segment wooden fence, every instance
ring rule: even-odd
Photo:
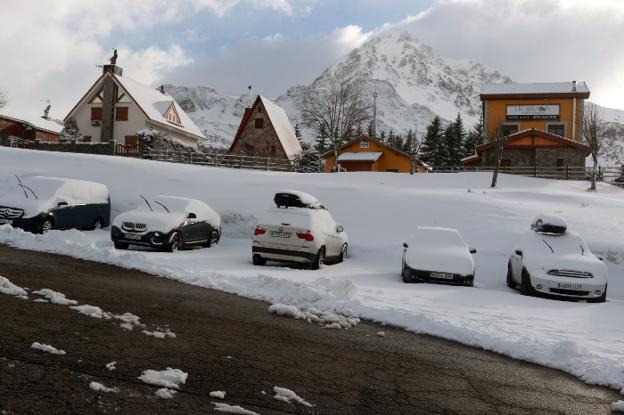
[[[289,171],[294,172],[299,171],[296,164],[287,159],[264,157],[241,155],[232,155],[221,153],[204,153],[192,151],[170,151],[166,150],[156,151],[152,150],[148,155],[144,155],[142,158],[160,161],[178,163],[219,167],[239,168],[278,171]]]

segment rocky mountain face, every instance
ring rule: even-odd
[[[479,96],[480,85],[484,83],[511,83],[511,79],[495,70],[471,60],[456,60],[440,56],[435,50],[404,32],[388,34],[373,38],[324,71],[309,87],[321,87],[334,73],[340,72],[362,83],[365,99],[373,105],[373,94],[377,93],[377,130],[393,131],[403,134],[414,128],[421,134],[434,116],[438,115],[447,120],[452,120],[460,113],[468,130],[477,122],[481,112]],[[248,95],[233,96],[221,95],[211,87],[188,87],[168,85],[166,89],[204,132],[207,138],[204,145],[209,146],[227,147],[233,139],[244,111],[250,100]],[[607,121],[607,134],[603,162],[610,164],[621,163],[624,159],[624,111],[600,108],[602,117]],[[312,142],[315,138],[314,130],[304,127],[302,118],[295,104],[297,98],[302,92],[303,86],[293,86],[281,96],[272,98],[286,110],[293,125],[300,124],[304,141]]]

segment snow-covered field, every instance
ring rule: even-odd
[[[482,173],[411,175],[361,173],[339,174],[295,174],[198,167],[110,157],[41,152],[0,148],[0,194],[13,184],[15,173],[26,183],[30,175],[49,175],[99,181],[110,187],[114,216],[143,203],[138,194],[187,196],[205,201],[222,215],[224,237],[216,248],[178,252],[174,254],[144,251],[115,251],[106,231],[83,232],[72,231],[33,235],[5,226],[0,227],[0,242],[28,249],[55,252],[142,270],[195,285],[218,289],[280,305],[279,310],[291,306],[293,316],[319,315],[328,323],[341,314],[350,318],[328,326],[351,325],[359,316],[454,340],[563,370],[590,382],[624,390],[624,240],[624,190],[601,184],[598,192],[588,193],[586,182],[563,182],[502,175],[497,190],[488,188],[490,175]],[[532,217],[539,212],[564,215],[571,228],[583,234],[592,250],[604,257],[609,268],[609,292],[606,304],[593,304],[524,297],[505,286],[507,259],[515,240],[526,230]],[[311,271],[276,266],[254,267],[251,263],[250,238],[257,216],[272,206],[273,192],[284,188],[299,189],[317,196],[350,235],[350,257],[346,263]],[[476,288],[401,283],[400,274],[401,246],[421,224],[458,228],[470,246],[476,247]]]

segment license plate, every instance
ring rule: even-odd
[[[431,278],[448,280],[452,280],[454,278],[454,274],[450,273],[433,272],[429,275],[431,275]]]
[[[132,240],[141,240],[141,235],[129,234],[125,234],[125,239]]]
[[[290,233],[285,232],[271,231],[270,235],[273,237],[285,238],[289,238],[290,237]]]
[[[558,288],[563,289],[581,289],[582,287],[582,285],[580,284],[566,283],[558,283]]]
[[[0,225],[7,224],[12,224],[12,220],[8,219],[0,219]]]

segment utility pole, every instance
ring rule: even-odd
[[[376,137],[377,135],[377,99],[378,93],[377,95],[376,87],[373,94],[374,101],[373,110],[373,136]]]

